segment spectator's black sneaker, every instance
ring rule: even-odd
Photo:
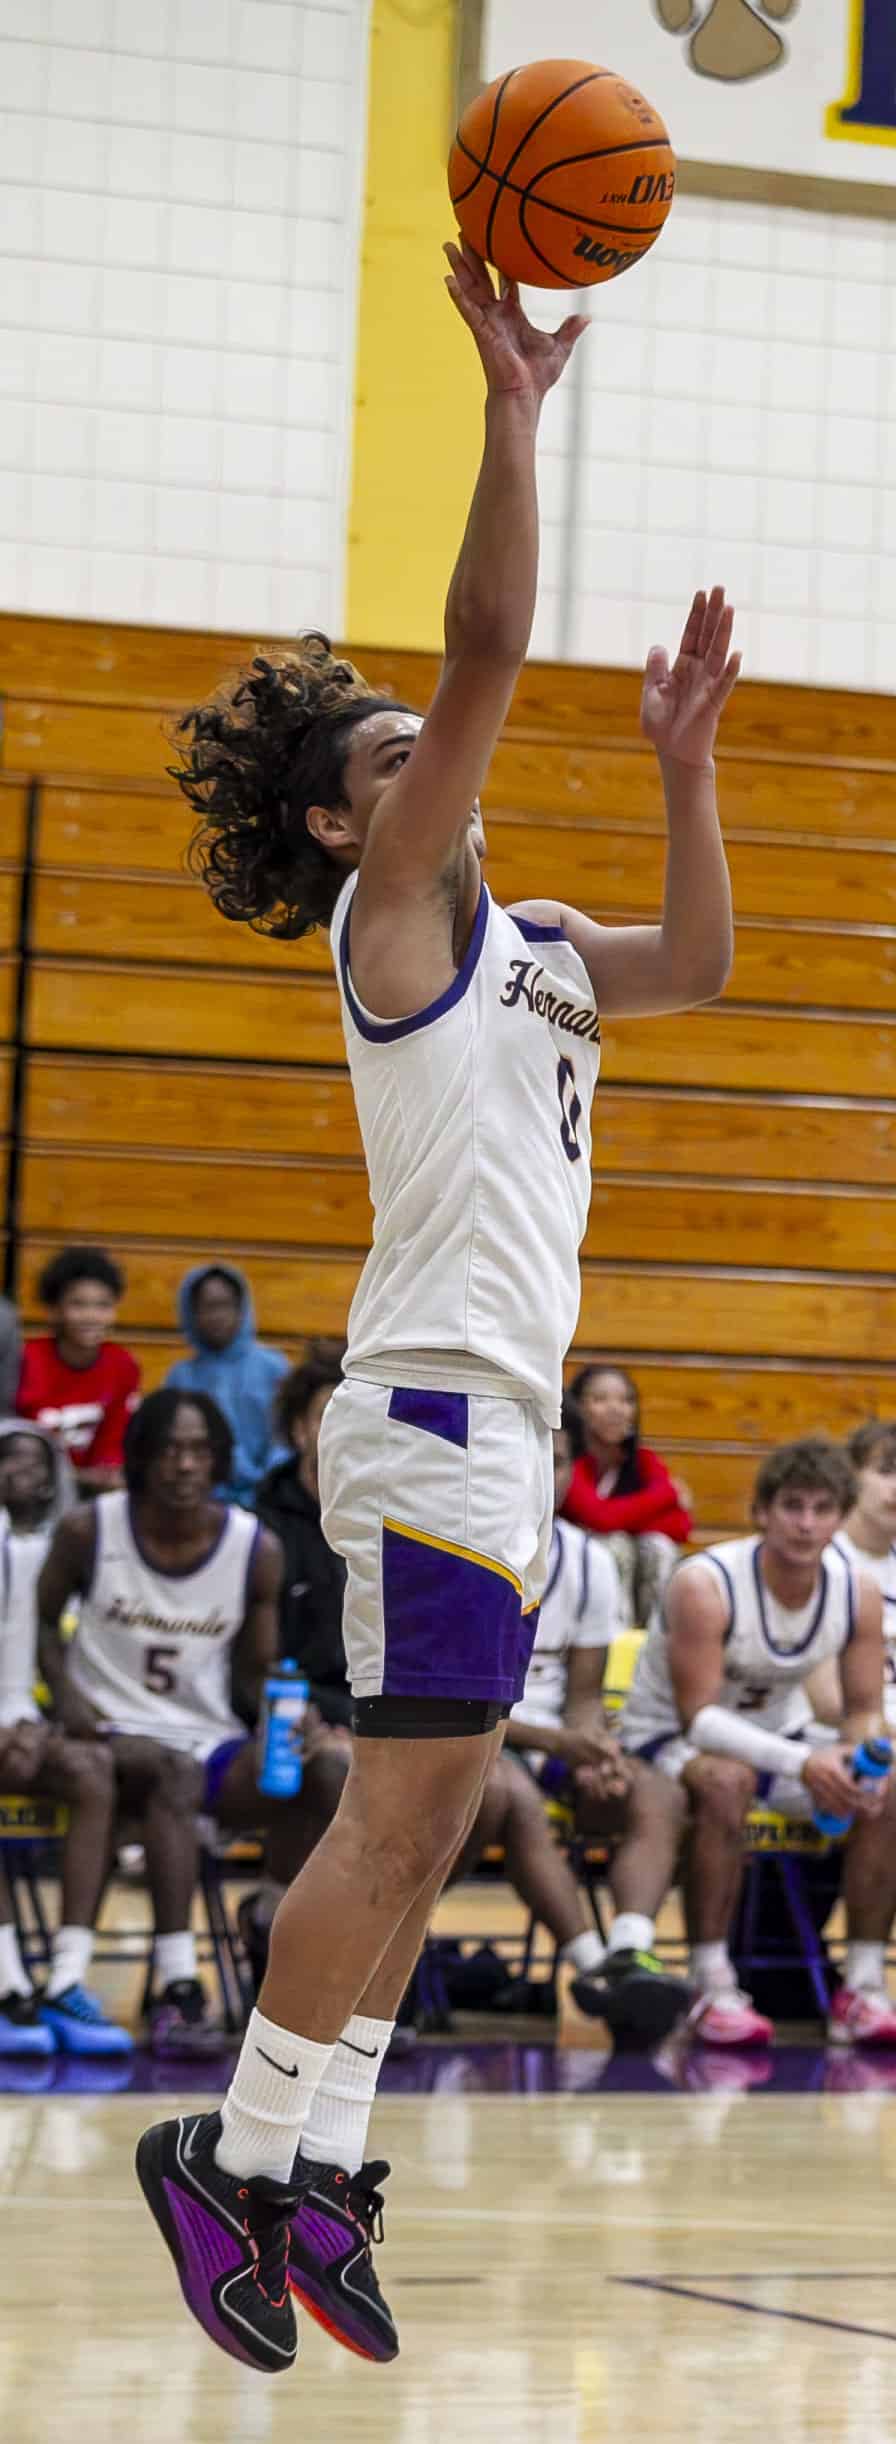
[[[267,2373],[289,2368],[296,2358],[298,2339],[287,2277],[290,2225],[298,2204],[298,2186],[259,2176],[243,2181],[217,2167],[213,2153],[221,2132],[220,2113],[184,2116],[145,2131],[137,2147],[136,2168],[145,2198],[174,2259],[185,2303],[210,2337],[230,2356]]]
[[[212,2054],[219,2054],[228,2042],[227,2034],[210,2016],[203,1986],[197,1977],[172,1980],[151,2003],[148,2016],[150,2049],[158,2058],[204,2058]]]
[[[599,1969],[577,1977],[570,1988],[575,2002],[587,2016],[603,2019],[614,2036],[630,2036],[659,2044],[688,2009],[694,1997],[685,1979],[669,1974],[654,1953],[631,1950],[609,1951]]]
[[[390,2166],[384,2161],[372,2162],[351,2177],[337,2165],[306,2163],[300,2157],[294,2170],[301,2180],[301,2196],[290,2230],[288,2281],[300,2304],[328,2332],[352,2352],[368,2360],[386,2362],[398,2355],[399,2343],[394,2321],[380,2290],[372,2260],[372,2244],[382,2241],[383,2199],[379,2184],[388,2177]]]

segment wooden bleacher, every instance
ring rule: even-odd
[[[263,1330],[294,1351],[308,1332],[340,1332],[369,1230],[369,1206],[326,946],[318,936],[288,949],[221,922],[183,868],[187,812],[165,773],[169,720],[253,649],[254,639],[0,617],[0,1155],[20,1296],[31,1322],[40,1263],[63,1238],[100,1237],[122,1257],[130,1280],[121,1326],[153,1383],[177,1350],[176,1283],[197,1256],[219,1250],[250,1272]],[[632,1365],[642,1388],[646,1431],[693,1486],[703,1535],[742,1527],[757,1453],[775,1438],[826,1423],[836,1431],[896,1402],[896,1276],[891,1250],[896,1184],[896,851],[892,847],[896,698],[745,684],[727,717],[719,776],[740,927],[735,972],[722,1004],[684,1019],[607,1025],[577,1357],[606,1350]],[[654,760],[638,739],[636,675],[532,664],[523,675],[486,792],[490,884],[500,898],[556,892],[611,920],[642,917],[660,904],[664,826]],[[359,657],[373,682],[425,705],[435,676],[431,657],[374,652]],[[27,946],[20,921],[29,783],[38,783]],[[14,1198],[7,1196],[15,1076],[19,1159]],[[22,947],[27,967],[18,1047],[15,1040]]]

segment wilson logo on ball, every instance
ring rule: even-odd
[[[642,94],[609,70],[579,60],[539,61],[509,72],[479,94],[461,119],[449,161],[449,188],[459,226],[471,246],[508,278],[545,288],[579,287],[618,276],[645,254],[661,232],[675,193],[675,158],[663,120]]]

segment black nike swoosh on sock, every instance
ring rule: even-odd
[[[347,2049],[369,2059],[377,2059],[380,2050],[376,2047],[369,2049],[360,2047],[341,2036],[339,2042]]]
[[[298,2066],[286,2067],[277,2062],[261,2048],[256,2046],[256,2050],[262,2059],[278,2070],[282,2076],[291,2079],[297,2078],[299,2074]]]

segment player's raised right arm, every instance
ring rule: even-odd
[[[446,248],[450,266],[447,285],[456,309],[472,334],[485,371],[487,387],[485,438],[481,467],[446,605],[444,662],[435,697],[406,764],[379,800],[363,851],[356,903],[361,924],[384,888],[426,889],[447,872],[458,855],[527,649],[535,606],[538,559],[538,520],[534,450],[543,399],[561,376],[586,322],[573,315],[554,333],[541,332],[526,319],[515,284],[505,284],[497,295],[487,267],[466,243]]]

